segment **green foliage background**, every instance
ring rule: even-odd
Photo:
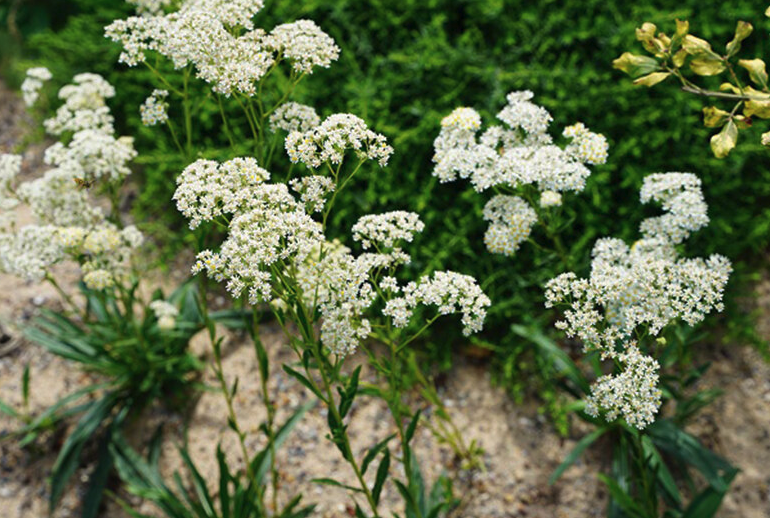
[[[578,120],[610,139],[610,156],[607,165],[595,167],[585,192],[565,197],[566,210],[574,220],[564,239],[571,246],[575,261],[586,274],[592,242],[605,234],[634,240],[640,219],[658,209],[639,205],[638,189],[644,176],[652,172],[691,171],[701,176],[713,223],[687,242],[687,255],[721,253],[731,258],[737,267],[728,298],[727,326],[742,339],[752,339],[749,317],[735,305],[757,270],[770,239],[770,159],[759,143],[760,127],[740,134],[743,140],[727,160],[714,160],[708,146],[709,130],[702,127],[701,112],[707,101],[678,91],[674,83],[651,90],[633,86],[627,76],[613,69],[610,62],[624,51],[640,52],[633,30],[645,20],[670,33],[676,18],[689,20],[692,33],[712,41],[730,41],[737,19],[753,23],[756,32],[744,43],[744,56],[768,56],[767,20],[762,6],[747,0],[726,3],[697,0],[664,1],[448,0],[269,0],[256,20],[264,28],[299,18],[313,18],[343,48],[339,62],[305,81],[297,99],[316,106],[323,116],[344,110],[361,116],[377,131],[386,134],[397,151],[386,169],[368,169],[340,201],[339,228],[347,229],[362,213],[401,209],[420,212],[427,230],[412,246],[415,272],[428,267],[455,270],[478,276],[495,304],[484,340],[497,350],[498,373],[514,392],[520,389],[520,370],[534,368],[545,384],[551,367],[531,353],[533,345],[510,332],[510,325],[524,323],[548,329],[555,314],[542,310],[542,284],[558,272],[554,258],[537,256],[528,244],[514,259],[488,254],[484,249],[481,210],[489,195],[477,195],[466,181],[440,185],[431,175],[432,142],[438,132],[440,119],[458,105],[474,106],[490,123],[510,90],[530,89],[554,117],[554,132]],[[122,132],[137,135],[137,149],[145,157],[138,175],[137,221],[163,222],[157,228],[183,228],[170,201],[175,175],[184,164],[163,158],[171,144],[139,125],[138,106],[151,89],[149,73],[117,65],[118,47],[102,37],[104,25],[131,12],[121,0],[40,0],[22,5],[17,21],[24,37],[22,46],[1,56],[5,77],[17,86],[27,65],[48,65],[61,85],[77,72],[92,71],[105,75],[119,90],[112,106]],[[434,333],[426,347],[446,364],[459,329],[448,326]],[[215,132],[215,113],[201,115],[201,131],[211,148],[224,147],[224,137]],[[173,233],[157,234],[167,250],[174,250]],[[13,48],[11,36],[2,34],[3,49]],[[0,16],[5,17],[8,5],[0,7]]]

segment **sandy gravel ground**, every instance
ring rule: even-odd
[[[429,482],[444,471],[455,478],[455,493],[463,502],[451,516],[467,518],[519,517],[602,517],[608,496],[595,474],[608,468],[608,450],[601,444],[591,450],[552,487],[546,482],[555,467],[589,429],[575,420],[569,438],[560,438],[538,411],[534,399],[515,405],[502,389],[491,385],[487,366],[459,356],[440,394],[466,439],[476,439],[484,449],[485,470],[466,471],[458,469],[450,448],[437,442],[426,426],[416,436],[416,452]],[[722,387],[726,394],[697,417],[690,430],[741,469],[719,515],[723,518],[767,518],[770,514],[770,368],[751,350],[741,347],[705,345],[701,354],[715,363],[700,385]],[[20,404],[21,372],[29,363],[33,384],[31,411],[40,411],[61,396],[89,382],[89,378],[70,365],[20,338],[18,332],[42,306],[55,308],[60,304],[54,290],[0,274],[0,399],[15,405]],[[192,457],[214,487],[217,471],[213,452],[220,441],[235,466],[240,463],[233,435],[225,425],[226,408],[219,392],[203,392],[185,412],[160,407],[151,409],[129,428],[130,440],[139,445],[163,422],[165,431],[163,469],[169,474],[182,466],[176,448],[186,434]],[[320,407],[310,410],[279,452],[282,485],[279,499],[285,503],[290,496],[303,491],[306,502],[318,503],[317,517],[349,517],[345,491],[310,483],[314,477],[331,477],[353,483],[353,475],[326,438],[325,415]],[[43,438],[34,450],[21,450],[10,441],[0,441],[0,518],[39,518],[47,515],[47,477],[64,436],[62,431]],[[263,419],[255,357],[247,339],[231,334],[225,346],[224,368],[231,380],[238,376],[240,387],[235,406],[245,430],[252,432],[248,445],[255,450],[259,447],[257,428]],[[279,422],[309,399],[302,385],[276,368],[280,363],[294,360],[277,327],[267,324],[261,332],[274,368],[269,390],[277,405]],[[361,397],[351,412],[350,427],[354,450],[359,453],[394,431],[381,402]],[[5,90],[0,90],[0,152],[11,152],[26,121],[17,101]],[[78,516],[77,503],[88,479],[88,466],[78,474],[54,517]],[[770,315],[770,280],[758,284],[756,302],[766,315]],[[41,146],[28,152],[24,176],[35,176],[40,163]],[[383,502],[397,512],[399,499],[394,487],[385,486]],[[127,516],[110,500],[101,515],[106,518],[122,518]],[[206,356],[210,349],[206,336],[200,335],[194,340],[193,349]],[[18,424],[0,416],[0,435],[13,430]],[[70,283],[75,282],[77,272],[64,266],[60,273]],[[216,380],[209,369],[202,381],[214,386]],[[153,508],[131,499],[144,512],[153,513]],[[363,371],[363,377],[374,382],[371,372]],[[770,324],[762,331],[770,339]],[[391,468],[398,474],[400,466],[395,462]]]

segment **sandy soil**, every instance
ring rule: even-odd
[[[461,356],[446,377],[442,398],[467,440],[476,439],[484,449],[485,471],[458,471],[449,447],[439,444],[425,426],[418,431],[415,447],[427,480],[431,481],[444,470],[455,478],[455,494],[463,499],[453,516],[466,518],[519,517],[602,517],[607,494],[595,474],[607,468],[607,452],[600,446],[592,449],[553,486],[546,484],[551,472],[589,429],[576,422],[569,438],[561,438],[538,412],[535,400],[515,405],[502,389],[491,385],[487,367]],[[741,469],[719,515],[723,518],[768,518],[770,511],[770,367],[746,347],[704,346],[702,354],[715,362],[699,386],[723,387],[726,394],[697,417],[690,430]],[[33,384],[31,411],[40,411],[59,397],[88,382],[87,377],[68,364],[20,338],[19,331],[41,306],[58,307],[56,291],[0,274],[0,321],[4,330],[0,339],[0,399],[19,406],[21,374],[26,363],[30,365]],[[314,477],[331,477],[353,483],[352,474],[325,437],[326,429],[322,408],[311,409],[279,452],[282,483],[280,500],[285,503],[290,496],[303,491],[306,502],[318,503],[317,517],[349,516],[345,491],[310,483]],[[150,410],[130,430],[132,441],[139,444],[162,422],[165,429],[163,470],[169,474],[182,466],[176,450],[186,431],[189,449],[198,467],[214,485],[217,473],[213,452],[220,441],[235,466],[240,464],[234,437],[225,424],[226,408],[218,392],[203,392],[185,413],[159,407]],[[0,515],[4,518],[38,518],[47,515],[47,478],[63,437],[62,432],[45,437],[34,451],[20,450],[10,441],[0,441]],[[264,417],[259,404],[259,386],[253,350],[243,336],[229,335],[225,348],[224,369],[231,381],[238,376],[240,387],[235,406],[243,428],[251,433],[248,445],[255,450],[259,447],[257,428]],[[274,366],[269,390],[277,405],[279,423],[309,399],[305,388],[277,368],[280,363],[294,360],[277,327],[266,324],[261,332]],[[355,452],[360,453],[393,431],[382,403],[361,397],[350,414],[350,431]],[[0,90],[0,153],[11,150],[24,123],[23,113],[7,91]],[[75,481],[54,517],[77,516],[77,502],[88,479],[88,466],[75,475]],[[759,284],[756,302],[770,316],[770,280]],[[385,486],[383,499],[387,506],[399,510],[396,488]],[[126,516],[113,502],[107,502],[102,517],[119,518]],[[39,149],[30,151],[26,175],[31,175],[39,161]],[[200,335],[193,341],[194,350],[208,355],[207,337]],[[0,435],[16,428],[16,422],[0,416]],[[71,283],[76,279],[76,272],[63,268],[60,273]],[[204,373],[204,382],[215,385],[212,371]],[[142,511],[152,513],[152,508],[130,498]],[[364,371],[364,377],[373,382],[372,373]],[[392,468],[396,474],[400,467],[395,462]],[[770,339],[770,324],[764,335]]]

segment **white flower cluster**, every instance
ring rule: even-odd
[[[304,132],[298,131],[290,132],[285,141],[285,147],[290,159],[294,163],[301,162],[312,168],[317,168],[326,162],[333,164],[340,164],[347,150],[353,149],[360,160],[376,160],[382,166],[387,165],[388,160],[393,152],[393,148],[387,144],[387,140],[384,136],[369,129],[363,120],[353,114],[333,114],[325,119],[321,125]]]
[[[394,327],[405,327],[408,323],[418,305],[436,306],[440,315],[447,315],[453,313],[462,313],[463,335],[468,336],[482,329],[487,309],[491,304],[490,300],[483,292],[473,277],[450,271],[445,272],[435,272],[433,276],[424,276],[417,282],[410,282],[401,289],[403,296],[390,299],[383,310],[383,314],[392,317]],[[391,285],[388,289],[394,291]]]
[[[321,331],[321,342],[335,354],[344,355],[353,353],[360,342],[371,333],[371,324],[365,314],[376,298],[376,292],[370,280],[370,273],[373,267],[381,264],[374,254],[363,254],[355,258],[348,249],[336,241],[331,243],[318,243],[308,255],[297,262],[297,280],[307,305],[311,308],[317,308],[322,316]]]
[[[496,195],[487,202],[483,211],[483,218],[491,223],[484,236],[485,245],[490,252],[511,256],[517,251],[521,243],[527,239],[531,232],[532,228],[538,220],[537,213],[528,203],[518,196]]]
[[[20,184],[16,189],[17,199],[28,205],[40,223],[64,226],[78,226],[89,227],[99,223],[104,219],[104,215],[100,207],[91,204],[87,191],[78,189],[74,180],[79,177],[80,171],[74,168],[62,167],[46,170],[43,176]]]
[[[298,131],[304,133],[320,125],[321,120],[316,111],[313,107],[294,102],[288,102],[279,106],[269,117],[269,126],[271,131],[275,133],[279,130],[289,132]]]
[[[278,53],[281,57],[289,60],[296,73],[311,73],[314,67],[328,68],[339,56],[339,49],[332,38],[325,33],[312,20],[299,20],[295,22],[279,25],[273,29],[266,41],[268,48]]]
[[[56,237],[61,248],[72,257],[83,258],[81,268],[84,273],[83,281],[88,288],[99,290],[107,288],[128,281],[128,272],[126,266],[134,250],[141,246],[143,239],[141,232],[134,226],[130,226],[120,229],[108,222],[104,222],[92,228],[76,227],[60,227],[57,232]]]
[[[549,281],[546,287],[546,307],[564,303],[569,305],[557,327],[584,342],[586,350],[598,349],[603,357],[619,359],[627,368],[643,369],[650,377],[657,367],[648,360],[638,360],[630,351],[635,330],[642,328],[655,337],[668,325],[680,319],[691,326],[701,321],[711,311],[721,311],[723,292],[731,272],[730,262],[723,256],[713,255],[706,259],[680,257],[675,246],[681,242],[682,236],[706,224],[706,209],[697,176],[681,173],[653,174],[646,178],[642,190],[642,201],[655,200],[662,202],[664,209],[672,211],[662,217],[651,218],[640,224],[643,238],[630,247],[620,239],[606,238],[598,240],[594,246],[590,277],[582,280],[573,273],[565,273]],[[625,384],[635,376],[628,374],[600,384],[594,394],[596,404],[609,400],[609,391],[614,388],[619,391],[616,395],[619,401],[631,392]],[[643,416],[651,415],[643,405],[631,412],[621,411],[628,422],[649,423]],[[653,394],[640,388],[638,394]],[[650,224],[650,220],[664,223]]]
[[[189,165],[176,179],[177,188],[173,196],[179,211],[190,220],[190,228],[194,229],[203,222],[212,220],[224,214],[235,214],[244,210],[252,204],[259,203],[260,197],[264,192],[263,185],[270,177],[269,172],[259,166],[254,158],[235,158],[221,164],[211,160],[200,159]],[[294,201],[290,194],[285,193],[286,204],[291,205]]]
[[[75,77],[75,83],[61,88],[60,97],[66,101],[57,113],[56,124],[46,121],[54,133],[73,131],[71,138],[66,138],[67,144],[55,143],[45,151],[45,162],[54,167],[44,172],[41,177],[16,185],[16,177],[21,168],[21,156],[0,155],[0,209],[7,211],[22,202],[29,206],[38,223],[17,230],[11,225],[0,225],[0,270],[33,281],[42,280],[53,264],[69,258],[80,263],[84,284],[93,289],[103,289],[126,280],[128,262],[132,251],[142,244],[142,234],[133,225],[120,230],[107,221],[101,209],[90,202],[87,190],[79,187],[92,182],[118,183],[130,172],[127,163],[136,156],[131,139],[127,137],[115,138],[112,134],[111,117],[103,99],[115,94],[113,88],[99,76],[92,74],[81,74]]]
[[[146,126],[152,126],[164,123],[168,120],[168,104],[165,100],[169,94],[167,90],[163,90],[155,89],[149,97],[148,97],[140,107],[140,112],[142,124]]]
[[[352,228],[353,240],[361,242],[363,249],[368,249],[373,246],[377,249],[393,249],[401,241],[412,242],[415,233],[424,231],[424,224],[416,213],[403,211],[393,211],[382,214],[367,215],[360,218]]]
[[[666,213],[661,216],[644,220],[640,229],[645,238],[653,238],[658,237],[676,244],[683,242],[693,232],[705,227],[709,222],[707,214],[707,206],[703,197],[700,178],[691,173],[660,173],[646,176],[640,194],[641,202],[646,203],[652,201],[659,202]]]
[[[635,344],[629,344],[625,352],[618,356],[618,361],[625,367],[623,371],[616,375],[606,375],[599,378],[592,388],[592,393],[587,397],[585,409],[586,413],[594,417],[598,417],[601,409],[605,412],[605,418],[609,421],[613,421],[622,416],[629,424],[639,429],[643,429],[654,421],[661,403],[662,391],[658,388],[659,376],[659,363],[651,357],[643,354]]]
[[[125,0],[130,4],[135,6],[137,14],[144,15],[157,15],[162,13],[164,9],[170,7],[174,0]]]
[[[52,78],[51,72],[46,67],[34,67],[27,70],[25,79],[22,83],[21,88],[24,102],[27,107],[33,106],[39,97],[39,90],[43,87],[44,83]]]
[[[111,182],[117,182],[122,180],[131,173],[128,163],[136,157],[138,153],[134,150],[132,137],[120,137],[116,139],[114,135],[91,129],[84,129],[74,134],[69,143],[65,145],[60,142],[54,144],[45,151],[44,159],[46,164],[70,171],[77,177],[90,180],[103,180]]]
[[[309,213],[316,212],[320,212],[323,208],[325,202],[326,196],[335,190],[335,184],[330,178],[318,175],[292,179],[289,183],[292,189],[299,194]]]
[[[254,198],[250,203],[242,207],[230,223],[228,235],[219,252],[207,250],[200,253],[193,269],[194,274],[206,269],[208,275],[219,281],[227,280],[227,288],[234,298],[239,298],[246,289],[251,304],[273,299],[271,269],[281,268],[287,263],[305,258],[323,238],[321,226],[306,213],[303,206],[295,201],[284,184],[263,184],[255,187],[249,191]]]
[[[205,250],[198,255],[193,273],[205,272],[217,281],[226,283],[226,288],[234,298],[245,296],[251,304],[267,302],[276,310],[286,311],[297,297],[310,315],[321,315],[320,338],[324,346],[337,355],[350,354],[371,332],[369,311],[378,294],[375,282],[383,273],[382,289],[394,294],[401,291],[392,273],[395,267],[411,259],[397,245],[402,241],[411,241],[414,234],[425,227],[416,214],[400,211],[362,217],[353,227],[353,237],[367,248],[375,246],[379,252],[355,255],[338,241],[328,242],[325,238],[322,225],[310,217],[336,185],[328,177],[316,176],[294,179],[290,184],[302,199],[298,201],[290,194],[286,185],[264,183],[270,175],[259,168],[252,158],[238,158],[220,165],[210,160],[199,160],[187,167],[178,179],[178,187],[174,197],[181,212],[190,219],[192,226],[226,213],[234,215],[228,224],[228,234],[219,251]],[[466,333],[480,330],[489,302],[472,278],[449,272],[439,272],[432,278],[426,277],[404,288],[405,304],[411,304],[410,315],[416,304],[437,305],[441,314],[461,312]]]
[[[434,142],[434,175],[443,183],[461,178],[469,180],[478,192],[494,187],[514,190],[526,185],[534,185],[541,193],[540,206],[549,207],[562,205],[561,193],[565,191],[582,191],[590,172],[585,164],[603,164],[607,157],[607,140],[601,135],[592,133],[581,123],[565,128],[563,135],[571,140],[564,148],[555,145],[547,131],[552,118],[547,110],[531,102],[533,95],[530,91],[508,93],[507,104],[496,116],[505,126],[491,125],[480,135],[482,117],[474,110],[467,107],[458,108],[442,120],[440,133]],[[493,224],[487,233],[487,242],[496,245],[489,251],[511,255],[529,234],[532,225],[526,217],[520,233]]]
[[[179,312],[178,308],[174,305],[164,300],[155,300],[149,303],[149,307],[155,315],[158,321],[158,327],[162,330],[172,330],[176,325],[176,317],[178,316]]]
[[[0,232],[0,272],[6,273],[17,276],[25,280],[37,282],[43,278],[51,265],[56,263],[63,259],[63,253],[55,238],[58,227],[51,225],[30,225],[22,227],[18,232]]]
[[[99,75],[90,73],[83,73],[75,76],[72,83],[61,88],[58,95],[60,99],[64,100],[64,104],[57,110],[55,117],[45,120],[44,125],[48,133],[58,136],[65,132],[76,132],[89,129],[108,134],[114,133],[113,125],[114,121],[105,100],[115,96],[115,89]]]
[[[541,193],[540,200],[540,206],[543,208],[557,207],[562,205],[562,196],[560,193],[553,191],[545,191]]]
[[[262,8],[263,0],[187,0],[182,2],[178,10],[171,13],[159,12],[115,21],[105,29],[106,36],[124,46],[120,61],[132,67],[146,60],[146,52],[151,51],[169,58],[176,69],[194,65],[198,77],[211,84],[214,91],[228,96],[234,92],[252,96],[256,94],[255,84],[281,59],[286,59],[297,73],[310,73],[315,66],[327,67],[338,57],[339,51],[333,40],[308,19],[278,26],[270,34],[253,26],[252,17]]]
[[[14,186],[16,178],[21,171],[22,161],[22,157],[18,155],[8,154],[0,154],[0,231],[4,231],[11,226],[14,220],[11,210],[18,205],[19,201],[15,194]]]

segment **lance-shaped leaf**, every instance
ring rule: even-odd
[[[715,157],[720,158],[725,158],[737,143],[738,129],[735,123],[731,119],[719,133],[711,137],[710,144]]]
[[[661,69],[657,60],[651,57],[635,55],[628,52],[625,52],[618,58],[613,61],[613,67],[626,73],[633,77],[637,77],[651,73]]]
[[[655,72],[650,74],[640,77],[633,81],[633,84],[638,85],[643,85],[649,87],[651,87],[663,81],[670,76],[670,72]]]
[[[750,23],[743,21],[738,21],[735,32],[734,38],[727,44],[726,49],[728,58],[735,56],[739,51],[741,47],[741,42],[749,36],[753,29],[752,25]]]
[[[764,61],[760,59],[755,59],[747,60],[743,59],[738,61],[738,65],[746,69],[752,82],[763,89],[767,89],[768,75],[766,71],[766,65]]]

